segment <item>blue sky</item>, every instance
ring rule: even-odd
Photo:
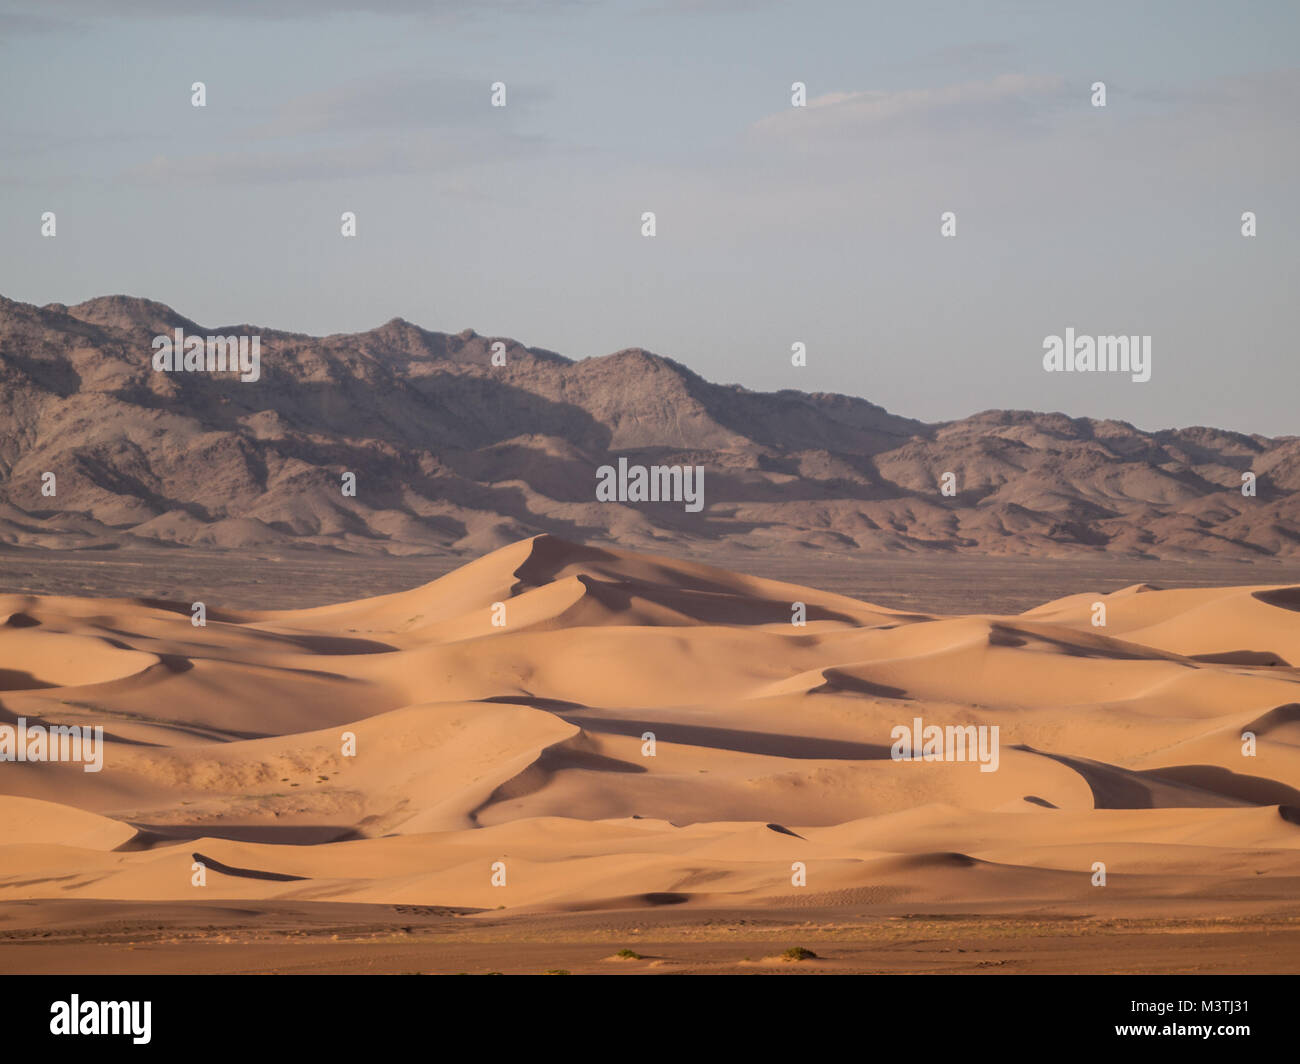
[[[1000,406],[1125,419],[1146,428],[1207,424],[1273,435],[1299,433],[1297,351],[1300,124],[1300,4],[904,3],[748,3],[743,0],[395,3],[0,0],[0,294],[37,304],[121,292],[162,300],[207,326],[245,322],[320,334],[368,329],[397,315],[445,332],[469,327],[583,358],[637,345],[680,360],[712,380],[860,394],[899,413],[937,421]],[[1080,333],[1152,335],[1153,379],[1043,373],[1042,339],[1069,326]],[[806,81],[810,107],[790,107],[790,83]],[[358,213],[358,237],[339,236],[341,211]],[[939,237],[940,212],[957,212],[957,237]],[[1259,236],[1240,236],[1241,211],[1258,213]],[[489,107],[491,82],[507,83],[508,107]],[[40,214],[57,212],[58,237],[40,237]],[[1107,82],[1108,107],[1091,107],[1090,85]],[[189,105],[193,81],[207,83],[207,108]],[[639,235],[644,210],[657,212],[658,236]],[[792,342],[807,344],[808,366],[790,366]]]

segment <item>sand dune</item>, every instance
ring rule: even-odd
[[[299,611],[233,612],[209,602],[207,626],[193,626],[188,602],[0,596],[0,726],[103,727],[103,770],[65,761],[0,762],[0,899],[297,899],[537,911],[690,905],[875,906],[963,901],[1086,911],[1200,898],[1207,914],[1225,891],[1277,912],[1293,908],[1300,882],[1300,586],[1080,593],[1014,616],[944,616],[901,612],[806,588],[666,558],[581,546],[546,535],[508,545],[427,585],[395,594]],[[996,760],[895,760],[894,730],[917,721],[996,737]],[[1106,864],[1107,886],[1093,886],[1094,863]],[[793,604],[802,602],[807,624],[791,625]],[[1095,626],[1095,602],[1106,604],[1106,625]]]

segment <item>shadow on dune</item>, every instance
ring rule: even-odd
[[[483,810],[497,803],[520,799],[536,793],[548,785],[556,774],[565,770],[579,770],[633,774],[644,774],[649,771],[645,766],[602,755],[587,734],[580,731],[578,735],[543,749],[530,765],[495,788],[485,801],[473,809],[469,815],[474,821]]]
[[[809,689],[808,694],[847,693],[859,694],[877,698],[900,699],[908,697],[908,692],[904,689],[874,682],[860,676],[845,668],[833,667],[822,670],[825,683]]]
[[[690,900],[690,895],[677,892],[648,892],[639,896],[642,901],[652,906],[658,906],[682,904]]]
[[[334,842],[349,841],[366,837],[352,828],[342,828],[337,825],[243,825],[175,824],[161,825],[133,823],[139,834],[116,849],[122,851],[147,850],[159,845],[202,838],[217,838],[236,842],[306,846]]]
[[[992,622],[987,642],[991,646],[1018,648],[1027,646],[1034,642],[1043,643],[1070,657],[1130,661],[1157,659],[1175,661],[1179,660],[1178,655],[1105,636],[1098,636],[1099,645],[1088,645],[1075,639],[1073,632],[1069,635],[1056,635],[1040,630],[1026,631],[1001,622]]]
[[[1214,765],[1185,765],[1145,771],[1139,774],[1157,780],[1168,780],[1257,805],[1300,805],[1300,790],[1270,778],[1244,775]]]
[[[30,673],[22,670],[10,669],[0,669],[0,691],[18,691],[52,689],[55,685],[39,680]]]
[[[1090,788],[1095,809],[1147,809],[1172,806],[1189,807],[1210,807],[1231,806],[1244,804],[1238,801],[1201,793],[1184,785],[1173,785],[1187,801],[1168,801],[1169,795],[1163,795],[1164,801],[1157,801],[1152,782],[1142,779],[1138,774],[1104,763],[1034,750],[1025,746],[1024,749],[1056,761],[1074,770]]]
[[[1286,703],[1268,711],[1244,726],[1243,731],[1249,731],[1259,735],[1266,735],[1275,728],[1300,721],[1300,703]]]
[[[603,755],[593,750],[586,749],[575,739],[560,743],[543,750],[534,763],[537,769],[550,773],[568,769],[584,769],[590,771],[610,772],[630,774],[644,774],[649,770],[642,765],[630,763]]]
[[[103,738],[104,742],[136,747],[161,748],[167,744],[130,738],[117,734],[104,725]],[[20,715],[27,721],[28,728],[38,725],[47,729],[52,727],[65,726],[62,721],[45,716],[38,712],[26,711]],[[108,712],[92,704],[67,701],[60,704],[79,710],[83,715],[88,711],[104,715]],[[10,711],[0,700],[0,724],[16,726],[20,714]],[[223,734],[191,728],[181,728],[168,724],[168,728],[203,737],[210,737],[214,734]],[[92,724],[79,724],[84,730],[96,726]]]
[[[626,582],[630,579],[617,568],[624,560],[618,554],[550,534],[541,534],[533,539],[528,557],[513,573],[517,580],[510,590],[511,595],[552,582],[560,572],[572,565],[591,566],[589,575],[603,581]],[[675,562],[646,553],[638,558],[660,581],[642,585],[662,594],[668,587],[675,595],[716,594],[734,599],[748,593],[737,589],[736,578],[745,579],[744,575],[701,562],[689,561]],[[781,620],[788,621],[790,616],[788,604],[784,604]],[[605,563],[613,564],[615,572],[605,573],[601,567]]]
[[[583,585],[588,595],[612,611],[632,613],[635,609],[635,598],[673,610],[698,623],[739,627],[790,623],[790,603],[728,591],[667,588],[661,585],[630,579],[613,580],[596,578],[586,574],[578,574],[577,578]],[[807,621],[835,621],[852,625],[856,623],[853,617],[812,603],[805,606]]]
[[[564,700],[522,694],[515,696],[493,696],[477,700],[486,703],[514,705],[523,705],[533,708],[557,713],[566,710],[584,710],[589,708],[581,703]]]
[[[1292,611],[1300,612],[1300,586],[1253,592],[1253,597],[1266,604],[1279,608]]]
[[[308,653],[324,656],[345,656],[395,652],[397,648],[381,641],[345,636],[269,632],[251,628],[246,630],[255,635],[265,637],[267,641],[294,647]],[[102,629],[114,635],[132,639],[148,639],[152,637],[120,628]],[[127,644],[113,640],[112,645],[124,649],[137,649]],[[208,621],[220,620],[209,613]],[[179,655],[160,655],[160,657],[179,657]]]
[[[379,641],[353,637],[331,636],[326,635],[314,636],[286,635],[277,633],[276,637],[285,640],[311,653],[332,656],[346,656],[396,652],[398,648],[390,644]]]
[[[1242,775],[1217,766],[1205,765],[1172,766],[1153,770],[1129,770],[1105,763],[1035,750],[1027,745],[1014,748],[1055,760],[1077,772],[1091,790],[1095,809],[1209,808],[1243,806],[1300,805],[1300,791],[1272,779]]]
[[[1190,660],[1208,664],[1218,664],[1248,666],[1291,667],[1289,662],[1274,652],[1262,651],[1237,650],[1233,651],[1189,655]]]
[[[663,742],[783,758],[831,760],[889,760],[890,746],[823,738],[776,733],[755,732],[644,719],[629,721],[572,714],[559,714],[562,719],[589,732],[630,736],[638,739],[646,732],[653,732],[658,742]]]
[[[194,860],[199,862],[209,869],[232,877],[271,881],[305,881],[308,877],[250,869],[246,869],[229,866],[194,851],[191,856]]]

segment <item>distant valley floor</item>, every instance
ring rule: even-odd
[[[816,587],[897,609],[950,613],[1017,613],[1056,598],[1087,591],[1109,592],[1140,582],[1168,588],[1300,583],[1300,562],[1265,558],[1253,562],[1233,560],[1153,560],[1093,553],[1058,559],[929,554],[862,555],[803,552],[784,555],[767,552],[729,550],[687,555],[666,544],[663,553],[775,579]],[[242,609],[298,609],[406,590],[427,583],[462,565],[467,559],[450,556],[376,557],[309,549],[263,554],[190,549],[66,551],[0,548],[0,593],[162,598]]]

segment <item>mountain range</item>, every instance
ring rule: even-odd
[[[638,348],[578,361],[504,338],[431,332],[399,318],[364,333],[318,337],[247,325],[203,327],[158,302],[112,295],[79,304],[37,306],[0,298],[0,544],[67,549],[171,545],[268,550],[297,546],[361,553],[474,556],[540,532],[597,544],[686,554],[722,546],[768,552],[950,552],[1053,556],[1100,552],[1152,557],[1294,557],[1300,553],[1300,437],[1251,435],[1205,427],[1146,432],[1124,422],[995,409],[950,422],[928,423],[896,415],[860,397],[789,390],[767,393],[707,381],[682,364]],[[151,342],[180,328],[188,335],[260,335],[261,378],[248,384],[232,374],[155,372]],[[673,502],[599,502],[595,493],[598,468],[622,458],[644,465],[694,465],[705,469],[705,506],[696,514]],[[1242,496],[1242,473],[1256,474],[1256,496]],[[947,472],[955,474],[956,495],[939,491]],[[355,473],[355,496],[341,488],[347,472]]]

